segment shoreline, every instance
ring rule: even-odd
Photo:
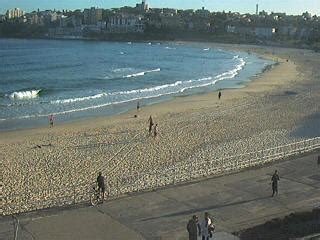
[[[265,72],[256,79],[248,83],[246,88],[222,90],[222,97],[219,101],[216,92],[185,97],[177,97],[171,101],[144,107],[138,112],[139,117],[134,118],[135,110],[117,116],[97,118],[58,125],[52,128],[40,128],[2,133],[0,139],[0,150],[3,156],[3,195],[8,205],[28,211],[43,208],[56,199],[66,198],[75,184],[85,187],[77,190],[77,195],[85,197],[91,184],[96,180],[97,173],[101,172],[106,176],[110,185],[114,189],[117,184],[129,176],[138,176],[143,173],[150,177],[144,182],[138,177],[134,183],[140,186],[152,186],[156,180],[159,187],[172,177],[169,169],[176,167],[189,170],[191,163],[205,163],[208,159],[224,174],[232,162],[229,156],[239,156],[302,141],[310,138],[310,133],[320,137],[320,111],[319,107],[320,97],[320,54],[305,50],[289,49],[259,48],[255,46],[218,45],[238,50],[256,52],[272,58],[278,58],[280,64]],[[151,114],[158,127],[158,137],[148,135],[148,119]],[[237,164],[245,163],[246,158],[238,158]],[[202,171],[206,169],[203,165],[196,165]],[[13,193],[20,193],[17,198]]]
[[[142,106],[144,108],[151,106],[156,106],[160,104],[165,104],[176,101],[176,99],[185,98],[202,95],[208,95],[216,93],[220,90],[225,91],[236,91],[240,89],[246,88],[254,81],[260,78],[262,75],[271,70],[276,66],[280,64],[276,58],[269,56],[252,52],[256,57],[261,58],[268,60],[271,60],[275,63],[265,66],[261,71],[261,72],[246,79],[236,85],[238,87],[224,88],[219,88],[219,89],[202,92],[194,93],[190,93],[186,95],[181,96],[175,95],[171,95],[165,96],[170,99],[166,99],[154,102],[152,101]],[[129,109],[118,113],[102,116],[89,116],[82,118],[78,118],[65,121],[57,124],[54,128],[61,127],[71,127],[75,125],[87,124],[93,121],[99,121],[104,119],[113,118],[121,118],[122,115],[127,115],[131,114],[134,115],[135,110]],[[178,44],[188,45],[194,47],[206,47],[215,48],[220,45],[224,51],[231,51],[247,53],[249,51],[245,51],[234,44],[223,44],[215,43],[197,42],[173,41],[175,42],[167,41],[159,41],[163,44]],[[48,129],[47,125],[40,124],[39,126],[28,127],[26,128],[8,129],[4,129],[0,131],[3,134],[17,133],[28,134],[35,131],[40,130],[41,132]],[[141,102],[145,101],[145,99],[140,99]],[[158,99],[158,97],[148,99]],[[56,38],[51,40],[57,40]],[[1,136],[0,138],[0,144],[1,142]],[[114,105],[115,107],[118,105]],[[87,41],[87,39],[84,40]]]

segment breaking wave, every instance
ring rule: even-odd
[[[95,95],[77,98],[66,99],[60,100],[51,101],[50,104],[65,104],[85,101],[103,98],[103,97],[128,96],[129,100],[125,101],[133,101],[138,99],[158,97],[177,93],[181,93],[189,89],[197,88],[202,87],[213,85],[219,81],[235,78],[243,68],[246,63],[243,58],[239,58],[239,64],[233,69],[218,75],[214,77],[207,77],[198,79],[194,79],[185,81],[177,81],[174,83],[168,84],[147,88],[116,92],[106,93],[100,93]],[[121,103],[124,101],[114,102],[107,105]],[[160,71],[160,69],[156,69],[147,72]],[[104,103],[101,107],[106,106]]]
[[[162,70],[159,68],[155,69],[142,72],[131,74],[130,74],[122,77],[125,78],[130,78],[139,76],[143,76],[148,73],[156,72],[160,72]]]
[[[40,89],[41,90],[36,90],[20,91],[16,91],[10,94],[7,94],[6,96],[11,99],[14,100],[23,100],[37,98],[42,90]]]

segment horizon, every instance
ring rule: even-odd
[[[308,12],[314,15],[320,15],[320,1],[316,2],[316,0],[283,0],[280,4],[275,0],[247,0],[240,4],[235,0],[230,0],[227,2],[218,2],[214,3],[210,0],[203,0],[196,3],[192,0],[161,0],[149,0],[147,2],[151,8],[161,8],[190,9],[200,9],[203,7],[211,12],[223,12],[221,11],[230,12],[238,12],[242,14],[249,13],[254,15],[256,8],[256,4],[259,4],[259,12],[264,11],[270,13],[272,12],[285,13],[289,15],[300,15],[304,12]],[[66,0],[62,3],[53,2],[51,1],[31,0],[28,2],[21,2],[17,0],[1,0],[5,2],[0,5],[0,14],[5,14],[8,9],[19,8],[26,12],[36,11],[39,7],[40,10],[73,10],[80,9],[82,10],[86,8],[95,7],[106,9],[118,8],[126,6],[134,7],[136,3],[140,3],[142,1],[134,0],[111,0],[107,2],[100,0],[79,0],[76,5],[73,0]]]

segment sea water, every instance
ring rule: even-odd
[[[47,124],[49,115],[53,114],[58,122],[70,121],[95,116],[118,114],[135,108],[138,100],[141,106],[167,100],[174,97],[212,91],[220,89],[241,87],[254,76],[260,73],[273,62],[248,53],[242,52],[227,51],[216,48],[198,47],[174,43],[130,43],[84,41],[0,39],[0,130],[5,130],[32,127]]]

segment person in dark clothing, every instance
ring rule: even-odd
[[[201,231],[200,232],[201,237],[202,235],[202,240],[209,240],[210,237],[211,239],[214,230],[214,226],[212,221],[210,217],[208,212],[205,212],[204,219],[201,221],[200,226]]]
[[[141,110],[140,109],[140,104],[138,100],[137,105],[137,111]]]
[[[219,91],[218,96],[219,100],[220,100],[222,95],[221,91]]]
[[[154,137],[156,137],[158,133],[157,130],[158,125],[157,123],[154,127]]]
[[[153,125],[154,125],[153,121],[152,116],[150,116],[148,121],[149,123],[149,135],[151,135]]]
[[[187,225],[187,230],[189,234],[189,240],[197,240],[198,232],[200,233],[200,226],[198,221],[199,221],[197,216],[195,215],[193,215],[193,216],[189,221]]]
[[[53,127],[54,123],[54,118],[55,118],[53,114],[52,113],[49,117],[50,128],[51,127]]]
[[[98,188],[98,189],[101,194],[102,203],[104,201],[105,189],[105,182],[104,175],[103,177],[101,172],[99,172],[99,174],[97,178]]]
[[[273,190],[272,197],[276,194],[277,196],[278,194],[278,181],[280,181],[279,174],[278,176],[278,172],[276,169],[275,172],[273,175],[271,179],[272,185],[272,192]]]

